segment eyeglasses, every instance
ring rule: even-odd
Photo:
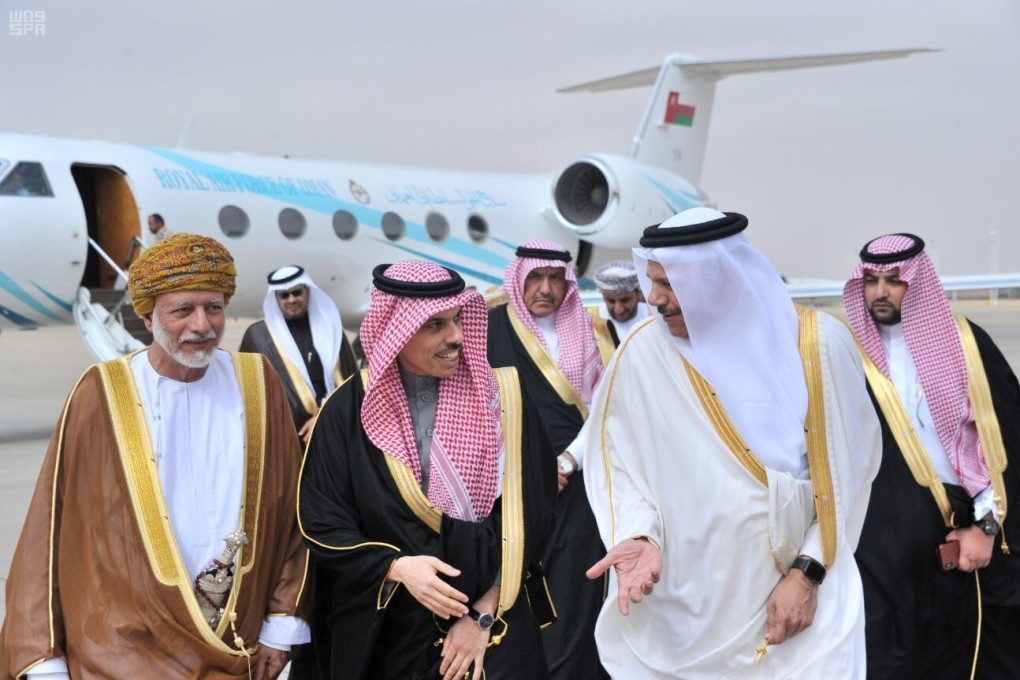
[[[299,287],[294,289],[283,291],[277,291],[276,295],[279,300],[286,300],[291,297],[295,297],[299,298],[303,296],[306,291],[306,287]]]

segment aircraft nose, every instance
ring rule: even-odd
[[[0,279],[0,327],[34,328],[43,325],[71,323],[72,305],[87,262],[87,230],[78,204],[78,215],[74,214],[74,205],[65,205],[53,197],[0,195]]]

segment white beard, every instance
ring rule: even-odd
[[[178,348],[173,347],[172,339],[168,331],[162,327],[158,319],[158,313],[154,312],[152,316],[152,331],[155,342],[177,363],[191,369],[198,369],[207,367],[211,362],[215,348],[204,350],[198,350],[191,354],[186,354]],[[178,338],[180,342],[202,339],[210,339],[215,338],[215,331],[209,331],[208,335],[200,334],[185,334]]]

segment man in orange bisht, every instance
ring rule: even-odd
[[[0,637],[0,678],[136,678],[185,679],[276,678],[288,660],[290,646],[310,640],[300,605],[307,561],[295,517],[299,449],[282,385],[262,356],[218,350],[225,324],[224,311],[235,288],[235,265],[228,251],[213,238],[180,233],[146,249],[129,271],[129,291],[135,309],[156,338],[148,349],[88,368],[71,392],[51,440],[6,584],[6,617]]]

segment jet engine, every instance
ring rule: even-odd
[[[681,210],[703,204],[702,198],[695,187],[685,180],[660,168],[644,165],[631,158],[605,154],[583,156],[571,161],[555,176],[552,187],[555,216],[559,223],[576,237],[598,246],[618,249],[636,246],[644,228],[663,221]]]

